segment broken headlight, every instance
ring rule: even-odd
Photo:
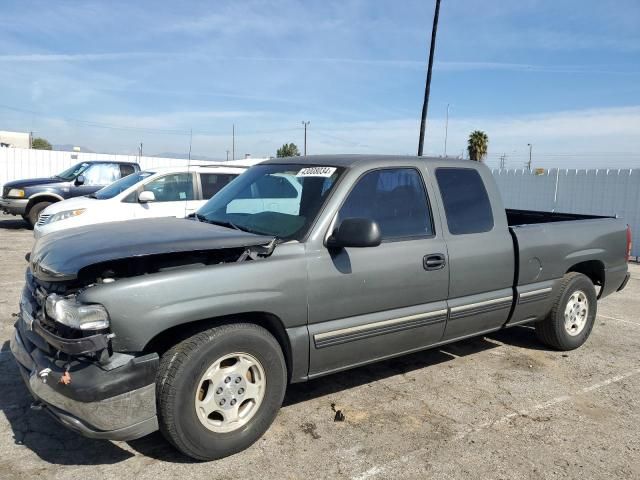
[[[104,306],[97,304],[84,304],[77,302],[76,296],[67,297],[63,297],[56,294],[50,294],[46,300],[46,311],[47,315],[58,322],[70,327],[83,330],[97,330],[109,327],[109,316]]]

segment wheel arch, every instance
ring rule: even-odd
[[[599,260],[586,260],[572,265],[565,273],[575,272],[583,274],[589,278],[595,286],[599,286],[601,292],[605,281],[605,267],[603,262]]]
[[[269,312],[253,311],[223,316],[207,318],[177,325],[160,332],[148,341],[143,350],[146,353],[157,353],[161,356],[166,351],[179,342],[198,333],[222,324],[239,323],[251,323],[263,327],[273,335],[281,347],[287,367],[288,380],[291,380],[293,369],[293,355],[291,341],[282,321],[279,317]]]
[[[27,215],[32,207],[36,204],[42,202],[48,202],[55,203],[64,200],[62,196],[48,192],[46,193],[42,193],[36,194],[30,197],[25,210],[25,215]]]

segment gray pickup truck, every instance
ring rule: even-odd
[[[159,429],[174,446],[191,457],[204,460],[224,457],[248,447],[266,431],[278,413],[288,383],[304,381],[338,371],[521,324],[533,323],[540,340],[553,349],[572,350],[585,343],[593,327],[598,299],[624,288],[628,278],[629,228],[618,218],[504,209],[490,170],[478,162],[394,156],[312,156],[272,160],[250,169],[214,196],[192,219],[157,219],[101,224],[53,233],[38,240],[31,252],[11,349],[36,403],[69,428],[93,438],[131,440]]]

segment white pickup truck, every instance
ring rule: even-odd
[[[243,160],[227,164],[196,165],[153,169],[133,173],[92,194],[55,203],[46,208],[40,215],[34,229],[34,235],[36,239],[52,232],[99,223],[158,217],[184,217],[193,213],[215,194],[249,167],[260,161]]]

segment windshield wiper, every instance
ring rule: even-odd
[[[230,228],[241,231],[248,231],[241,228],[232,222],[230,221],[214,220],[210,220],[203,216],[198,214],[196,214],[196,218],[201,221],[204,222],[215,225],[222,226],[228,228]]]
[[[93,193],[86,195],[87,198],[97,199],[96,195]]]

